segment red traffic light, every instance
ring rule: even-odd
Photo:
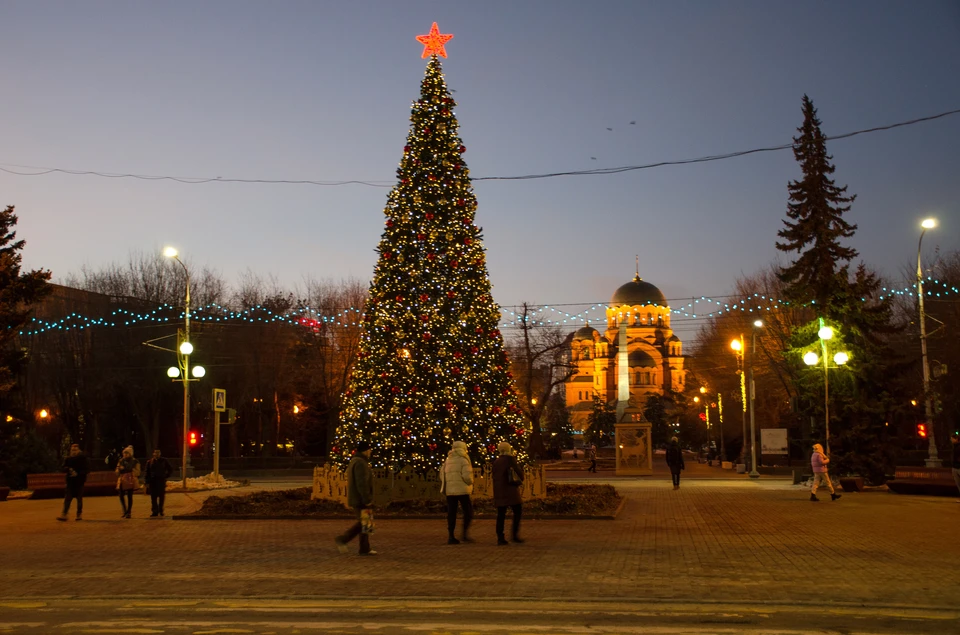
[[[198,441],[196,432],[190,432],[189,443],[191,445],[196,445]]]
[[[919,437],[923,438],[927,438],[927,431],[925,423],[918,423],[917,426],[917,433]]]
[[[704,413],[699,413],[699,417],[701,421],[705,421],[706,419],[706,414]]]

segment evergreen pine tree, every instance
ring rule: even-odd
[[[794,138],[794,154],[802,170],[802,179],[788,183],[789,199],[785,227],[777,233],[784,240],[775,244],[780,251],[799,253],[796,261],[780,270],[779,277],[784,284],[787,299],[804,304],[814,302],[818,313],[825,318],[836,318],[836,297],[847,294],[848,264],[858,254],[857,250],[842,245],[839,240],[852,237],[857,227],[846,222],[843,217],[857,196],[846,196],[847,186],[838,187],[830,176],[835,170],[831,156],[827,154],[826,143],[814,105],[808,96],[804,95],[802,107],[805,121],[798,130],[800,135]]]
[[[50,271],[36,270],[21,274],[22,251],[26,241],[16,239],[15,227],[18,220],[13,206],[8,206],[0,215],[0,394],[9,391],[15,383],[17,371],[24,360],[25,355],[21,349],[12,345],[20,329],[26,322],[34,305],[48,295],[52,289],[47,285],[51,275]]]
[[[361,439],[372,443],[374,465],[397,469],[408,465],[419,471],[439,467],[455,440],[465,441],[475,465],[491,459],[500,441],[510,441],[523,461],[524,425],[511,380],[503,339],[498,327],[501,312],[493,300],[479,228],[473,223],[477,204],[462,154],[466,151],[459,136],[454,100],[446,87],[439,58],[433,54],[428,64],[418,100],[413,104],[410,129],[397,174],[400,182],[390,192],[385,210],[385,228],[378,247],[379,255],[365,307],[359,349],[331,453],[333,462],[343,468]]]

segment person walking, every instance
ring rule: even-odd
[[[133,446],[128,446],[123,449],[122,456],[119,461],[115,470],[118,476],[118,488],[120,500],[123,512],[122,517],[127,519],[131,518],[133,493],[140,485],[138,480],[141,469],[138,460],[133,457]]]
[[[814,474],[810,500],[813,502],[819,501],[816,495],[817,490],[820,484],[824,484],[831,492],[831,500],[835,501],[842,496],[836,493],[828,474],[828,466],[830,459],[825,454],[821,444],[815,444],[813,447],[813,453],[811,456],[811,464]]]
[[[499,455],[492,467],[492,476],[494,496],[494,503],[497,508],[496,532],[498,539],[497,545],[509,545],[505,537],[504,529],[507,506],[511,508],[513,513],[512,524],[512,541],[516,543],[525,542],[519,536],[519,530],[522,514],[522,500],[520,488],[523,481],[523,471],[516,460],[512,446],[506,442],[501,442],[497,447]]]
[[[147,461],[145,472],[145,481],[149,489],[151,500],[151,517],[163,517],[166,487],[167,480],[171,475],[173,471],[171,465],[166,459],[162,457],[160,449],[155,449],[153,453],[152,458]]]
[[[958,490],[960,490],[960,438],[956,435],[951,435],[951,442],[953,446],[952,469],[953,477],[957,486]],[[957,502],[960,502],[959,498]]]
[[[589,447],[588,453],[588,457],[591,462],[591,464],[587,471],[595,473],[597,472],[597,463],[596,459],[597,453],[597,448],[595,444],[591,443]]]
[[[674,436],[666,450],[665,456],[667,464],[671,472],[674,490],[678,490],[680,482],[680,472],[685,469],[685,465],[682,450],[679,445],[678,438]]]
[[[358,521],[343,534],[335,538],[335,543],[341,553],[347,553],[347,544],[359,534],[359,555],[366,556],[376,555],[377,551],[372,551],[369,542],[369,533],[364,531],[364,513],[370,514],[373,503],[373,474],[369,464],[372,453],[371,445],[365,441],[360,441],[346,471],[348,482],[348,505],[355,510]]]
[[[60,521],[66,521],[73,499],[77,500],[76,520],[82,520],[83,500],[83,490],[89,469],[87,457],[80,449],[79,444],[71,444],[69,455],[63,462],[62,471],[66,473],[66,484],[64,501],[61,515],[56,518]]]
[[[461,543],[455,536],[455,529],[458,506],[462,508],[463,514],[463,527],[462,542],[469,543],[475,542],[469,535],[469,529],[473,515],[472,504],[470,496],[473,488],[473,469],[467,451],[466,443],[455,440],[441,469],[441,492],[446,496],[447,508],[448,544],[453,545]]]

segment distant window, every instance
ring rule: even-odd
[[[653,322],[652,313],[647,312],[647,321],[649,324],[653,324]]]
[[[590,346],[586,346],[582,348],[582,359],[587,360],[591,358],[590,350]]]

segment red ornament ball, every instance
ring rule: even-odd
[[[495,444],[491,444],[487,446],[487,448],[490,453],[494,453],[496,450],[496,446]]]
[[[435,258],[435,254],[431,253],[428,253],[427,255],[427,259],[431,261],[433,261]]]
[[[385,221],[385,225],[388,227],[392,227],[393,225],[393,221],[389,219],[388,219]]]
[[[434,214],[430,212],[426,212],[424,215],[425,219],[427,220],[431,220],[434,218]]]
[[[404,301],[404,297],[401,295],[397,295],[395,298],[396,302],[401,303]]]
[[[461,373],[461,369],[458,367],[453,367],[451,370],[452,374],[457,375],[458,375]]]
[[[400,390],[400,388],[396,386],[392,386],[391,391],[395,394],[399,392]]]
[[[336,454],[340,452],[340,447],[335,445],[331,447],[331,452],[334,454]]]
[[[432,336],[431,335],[429,332],[427,332],[423,334],[423,339],[426,340],[430,340]]]
[[[459,263],[458,262],[457,260],[451,260],[450,262],[450,266],[453,268],[457,268]]]
[[[481,390],[479,385],[474,385],[473,390],[475,393],[479,393],[480,391]]]
[[[414,410],[411,406],[407,406],[405,409],[405,413],[409,415],[412,414],[413,414]]]
[[[494,406],[492,410],[493,414],[499,414],[500,412],[500,407],[498,406]]]
[[[403,148],[403,150],[405,153],[410,151],[411,147],[409,145],[405,145]]]
[[[419,233],[417,235],[417,240],[420,241],[424,241],[426,237],[425,234]]]
[[[470,350],[472,354],[477,354],[479,350],[478,347],[474,346],[470,348]]]
[[[408,429],[403,429],[401,433],[405,438],[409,438],[410,434],[411,436],[411,431]],[[412,408],[408,409],[412,412]]]
[[[445,407],[448,411],[452,411],[454,408],[455,407],[453,403],[451,402],[447,402],[445,405]]]
[[[453,353],[454,358],[459,359],[462,357],[462,353],[459,351],[457,351]]]
[[[419,300],[422,302],[427,302],[429,299],[429,295],[427,294],[422,294],[419,296]]]
[[[455,297],[455,295],[456,295],[454,291],[448,291],[447,293],[447,297],[451,299]]]
[[[466,152],[467,148],[463,145],[462,144],[459,148],[459,152],[462,154]]]
[[[436,450],[437,446],[437,444],[435,443],[431,443],[427,445],[429,446],[428,447],[431,451],[431,452]]]
[[[469,245],[473,242],[472,241],[469,237],[464,239],[464,243],[465,245]]]

